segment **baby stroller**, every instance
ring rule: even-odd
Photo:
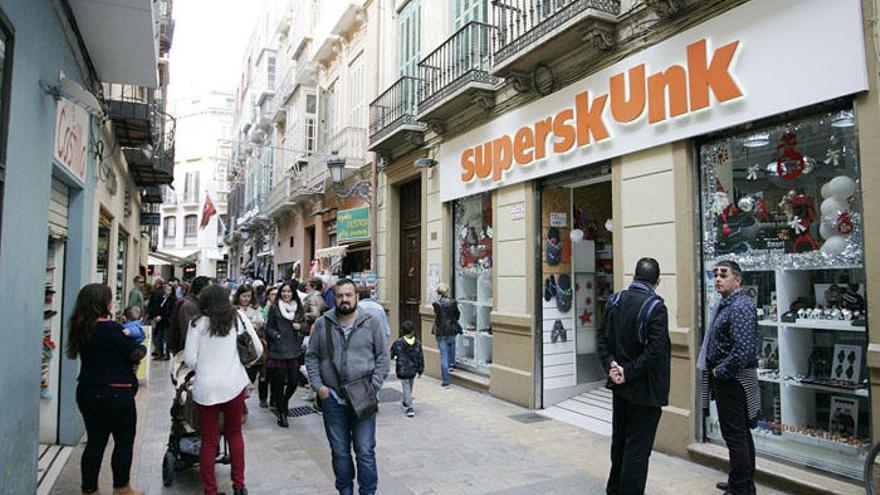
[[[171,420],[171,428],[167,448],[163,459],[162,470],[163,486],[170,487],[173,483],[177,472],[199,464],[201,441],[198,418],[195,403],[192,398],[192,389],[195,372],[180,363],[176,370],[172,372],[172,381],[176,386],[176,390],[174,400],[170,410]],[[217,462],[221,464],[227,464],[231,462],[225,437],[224,435],[217,454]],[[223,419],[221,414],[220,423],[220,431],[224,432]]]

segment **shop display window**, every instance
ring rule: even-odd
[[[852,109],[825,111],[705,142],[699,146],[702,191],[704,300],[703,328],[707,328],[717,296],[713,289],[711,268],[720,259],[735,259],[744,269],[743,290],[756,302],[761,338],[758,356],[762,414],[753,433],[757,451],[826,471],[857,478],[872,437],[866,350],[867,346],[866,287],[862,231],[862,207],[857,132]],[[707,439],[722,441],[714,402],[704,423]]]
[[[457,300],[461,314],[460,321],[463,332],[456,340],[456,364],[465,369],[482,374],[488,374],[492,359],[493,339],[490,316],[493,305],[492,275],[493,259],[492,203],[490,193],[485,193],[455,201],[453,205],[455,250],[454,255],[454,275],[453,296]]]

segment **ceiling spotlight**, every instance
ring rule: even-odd
[[[853,127],[855,124],[854,116],[852,110],[844,110],[837,113],[831,120],[831,126],[836,128],[840,128]]]
[[[769,133],[756,133],[746,138],[743,143],[743,146],[747,148],[756,148],[765,146],[769,144],[770,140]]]

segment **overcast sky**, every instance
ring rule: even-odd
[[[171,99],[199,94],[209,90],[220,90],[233,92],[239,75],[241,59],[259,12],[266,0],[176,0],[174,4],[172,16],[175,20],[175,30],[170,56],[170,76],[169,95]]]

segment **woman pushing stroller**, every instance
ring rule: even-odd
[[[183,360],[195,373],[192,394],[197,407],[201,432],[200,471],[205,495],[217,495],[217,488],[214,467],[219,440],[219,412],[224,414],[225,435],[231,455],[231,475],[235,495],[246,495],[244,471],[244,444],[241,421],[244,405],[246,387],[250,382],[245,368],[240,361],[237,343],[237,335],[245,332],[249,334],[258,355],[262,354],[263,347],[250,320],[232,306],[227,290],[220,285],[212,285],[202,290],[199,296],[199,308],[202,316],[193,322],[187,336]]]

